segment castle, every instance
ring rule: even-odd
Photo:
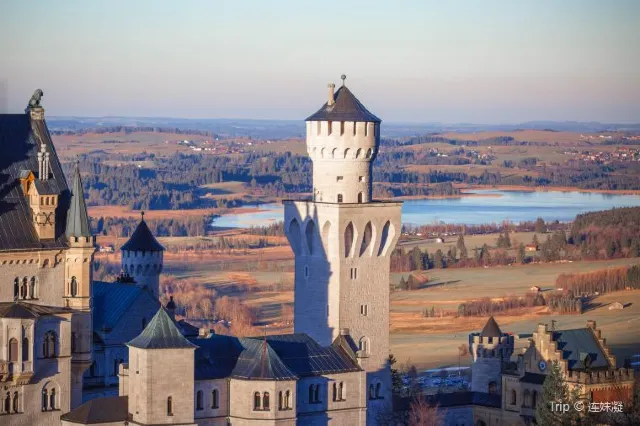
[[[363,106],[344,84],[337,90],[330,84],[326,103],[307,120],[307,149],[314,166],[312,200],[284,201],[286,234],[295,256],[295,317],[293,334],[243,338],[205,333],[176,318],[173,300],[163,307],[158,300],[164,250],[142,218],[128,241],[121,247],[122,274],[116,283],[93,281],[92,270],[95,240],[90,230],[78,163],[69,189],[45,122],[40,90],[36,92],[24,114],[0,114],[0,258],[0,268],[6,284],[0,290],[0,423],[10,425],[247,425],[251,424],[306,425],[375,425],[392,407],[391,382],[389,363],[389,285],[390,255],[400,234],[400,203],[372,201],[372,165],[380,144],[380,120]],[[620,368],[593,321],[585,328],[557,331],[540,324],[523,353],[513,362],[514,336],[503,332],[492,317],[481,331],[469,336],[469,349],[473,356],[471,392],[436,395],[448,425],[498,425],[531,424],[549,363],[557,361],[569,385],[578,387],[592,401],[630,398],[634,373]]]
[[[633,400],[634,372],[628,368],[616,368],[616,361],[594,321],[588,321],[586,327],[566,330],[552,330],[547,324],[539,324],[536,330],[527,340],[527,344],[513,361],[515,341],[514,336],[501,330],[494,318],[490,317],[482,331],[469,334],[469,351],[473,358],[471,370],[471,391],[437,395],[431,398],[441,409],[445,424],[468,426],[511,425],[535,425],[535,414],[542,392],[542,385],[553,363],[557,362],[569,389],[577,389],[582,397],[591,402],[609,402],[618,401],[628,404]]]

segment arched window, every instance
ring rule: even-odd
[[[314,385],[309,385],[309,397],[308,399],[309,403],[313,403],[317,402],[315,400]]]
[[[263,395],[263,399],[262,404],[263,410],[269,410],[270,408],[270,397],[268,392],[264,392]]]
[[[212,390],[212,403],[211,407],[212,409],[216,409],[219,408],[218,395],[218,391],[219,390],[216,389]]]
[[[389,246],[388,242],[392,240],[394,235],[394,230],[391,224],[388,220],[383,227],[381,235],[381,240],[378,252],[378,256],[386,254],[387,248]]]
[[[346,393],[345,386],[343,382],[340,382],[338,386],[338,400],[343,401],[346,399]]]
[[[260,394],[259,392],[255,392],[254,395],[254,410],[260,410],[261,408],[261,399]]]
[[[203,410],[203,394],[202,390],[198,390],[196,393],[196,410]]]
[[[535,409],[537,405],[538,394],[537,391],[534,390],[532,393],[531,404],[531,408]]]
[[[320,384],[316,384],[314,391],[314,398],[315,402],[319,403],[320,401]]]
[[[376,399],[380,399],[383,398],[381,394],[381,383],[377,383],[376,386],[375,393]]]
[[[343,194],[338,194],[337,197],[337,201],[338,203],[342,203],[343,201]]]
[[[76,297],[77,295],[78,289],[78,285],[77,280],[75,276],[74,275],[71,279],[70,288],[70,292],[72,297]]]
[[[366,156],[367,159],[371,158],[372,154],[372,150],[370,147],[367,151]]]
[[[369,353],[370,348],[369,347],[369,339],[365,336],[366,337],[362,337],[359,341],[359,349],[362,353],[364,355],[368,355]]]
[[[344,154],[344,158],[347,159],[349,154],[350,149],[348,147],[346,150],[345,148]]]
[[[37,297],[36,292],[36,277],[32,277],[30,283],[30,297],[31,299],[35,299]]]
[[[22,362],[29,361],[29,345],[29,339],[25,337],[23,340],[22,345]]]
[[[338,401],[338,397],[337,384],[338,383],[334,382],[332,388],[333,392],[333,401]]]
[[[489,394],[493,394],[497,393],[497,383],[493,381],[488,384],[488,392]]]
[[[48,358],[52,358],[56,356],[57,350],[56,351],[57,340],[55,332],[51,331],[47,331],[49,332],[45,333],[43,345],[43,357]]]
[[[15,278],[14,281],[14,301],[19,299],[19,278]]]
[[[17,391],[15,391],[13,395],[13,411],[14,413],[18,413],[19,411],[19,395]]]
[[[308,249],[310,255],[313,255],[314,250],[313,250],[315,235],[315,225],[313,221],[314,220],[309,220],[307,224],[305,229],[305,233],[306,241]]]
[[[284,406],[287,410],[291,408],[291,395],[289,390],[288,389],[285,393],[284,402]]]
[[[511,390],[511,403],[512,405],[516,405],[517,403],[517,395],[516,390]]]
[[[26,299],[27,298],[28,290],[28,278],[26,277],[24,277],[22,281],[22,285],[20,289],[20,296],[22,299]]]
[[[359,148],[356,152],[356,158],[360,158],[362,154],[362,148]]]
[[[41,406],[42,411],[46,411],[48,407],[48,400],[49,402],[48,394],[48,390],[45,388],[43,388],[42,393],[42,408]]]
[[[354,240],[354,236],[355,232],[353,224],[350,222],[345,229],[344,236],[344,251],[345,257],[349,257],[350,256]]]
[[[364,197],[363,192],[359,192],[357,196],[357,202],[359,203],[363,203],[363,201]]]
[[[372,241],[373,235],[373,230],[371,222],[368,222],[365,227],[364,229],[363,236],[361,244],[360,252],[360,256],[364,255],[365,253],[370,247]]]
[[[5,413],[9,413],[10,412],[11,404],[11,399],[10,392],[7,392],[4,401],[4,411]]]
[[[279,410],[283,410],[285,406],[284,405],[283,392],[281,391],[279,391],[278,396],[278,408]]]
[[[375,389],[373,384],[370,384],[369,387],[369,399],[375,399]]]
[[[173,416],[172,398],[170,395],[167,399],[167,416]]]
[[[18,360],[18,343],[17,339],[13,338],[12,337],[9,341],[9,354],[8,352],[9,357],[8,357],[10,362],[17,362]]]
[[[301,235],[301,230],[298,222],[295,218],[290,222],[288,230],[289,230],[288,235],[292,248],[295,254],[300,254],[302,250]]]
[[[530,392],[527,388],[524,392],[524,396],[523,405],[525,407],[530,407],[531,403],[530,402]]]

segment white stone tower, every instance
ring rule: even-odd
[[[390,370],[387,362],[389,354],[389,289],[390,255],[399,237],[401,203],[372,201],[371,167],[379,146],[380,119],[370,113],[346,87],[343,75],[343,85],[334,95],[334,85],[330,83],[328,100],[321,109],[306,120],[307,136],[307,151],[313,162],[313,201],[285,201],[285,231],[295,255],[295,284],[294,331],[306,333],[323,345],[329,345],[342,335],[347,337],[357,352],[358,362],[367,373],[367,418],[369,424],[376,424],[377,412],[391,407],[391,387]]]
[[[494,318],[490,317],[483,329],[480,333],[473,333],[469,335],[469,350],[473,357],[472,370],[472,383],[471,390],[475,392],[501,394],[501,377],[504,363],[509,361],[514,351],[514,340],[513,336],[502,332],[499,327]]]
[[[123,271],[134,279],[137,285],[141,286],[145,286],[153,293],[155,297],[159,297],[159,280],[163,267],[163,253],[165,249],[155,238],[144,220],[144,212],[142,212],[140,222],[128,241],[121,248],[121,263]]]

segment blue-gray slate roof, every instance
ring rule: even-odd
[[[306,334],[275,335],[263,337],[240,338],[232,336],[214,335],[208,338],[191,340],[198,346],[195,357],[195,372],[196,380],[205,380],[228,377],[252,380],[294,380],[300,377],[349,372],[362,371],[356,361],[348,356],[340,347],[322,347]]]
[[[366,108],[353,94],[345,85],[338,89],[334,95],[334,103],[330,106],[327,101],[317,112],[307,118],[306,121],[342,121],[369,122],[381,123],[380,119],[369,111]]]
[[[66,234],[67,238],[74,237],[88,237],[92,236],[90,228],[89,221],[82,184],[79,168],[79,164],[76,160],[74,171],[74,174],[72,188],[72,193],[69,211],[67,215],[67,221]]]
[[[164,251],[165,249],[157,240],[143,219],[142,219],[127,242],[119,250],[126,251]]]
[[[32,122],[28,113],[19,114],[0,114],[0,251],[7,250],[54,249],[67,247],[65,232],[67,212],[69,208],[71,195],[45,121],[36,120]],[[58,204],[55,211],[55,238],[51,240],[40,240],[33,225],[30,205],[21,187],[20,178],[30,171],[36,176],[36,189],[43,194],[58,194]],[[36,157],[42,143],[46,144],[47,149],[50,154],[50,173],[47,180],[40,180],[38,175],[39,165]]]
[[[611,366],[592,330],[588,328],[581,328],[579,329],[559,330],[553,332],[552,336],[553,340],[557,342],[557,349],[562,351],[563,359],[568,360],[568,368],[571,370],[585,370],[584,360],[586,355],[589,355],[591,362],[590,369],[607,369]]]
[[[94,281],[92,286],[93,300],[93,330],[98,331],[113,329],[123,315],[130,309],[135,301],[142,292],[147,291],[142,287],[138,286],[134,283],[111,283],[99,281]],[[160,303],[158,302],[156,307],[160,308]]]
[[[164,307],[161,307],[156,314],[145,328],[140,335],[128,342],[128,346],[137,348],[154,350],[159,349],[194,349],[198,347],[184,337],[176,325],[167,312]]]

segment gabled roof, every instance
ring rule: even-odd
[[[73,236],[76,237],[90,237],[92,236],[89,224],[89,220],[87,212],[81,178],[79,170],[79,162],[76,161],[75,163],[71,201],[69,211],[67,215],[67,219],[66,236],[69,238]]]
[[[66,216],[70,200],[70,193],[57,155],[44,120],[36,120],[32,122],[28,114],[0,114],[0,251],[5,250],[54,249],[67,247],[64,233],[66,225]],[[41,143],[45,143],[50,154],[50,174],[47,180],[36,179],[38,191],[47,194],[58,194],[58,205],[55,212],[55,239],[40,241],[33,225],[31,210],[20,184],[20,178],[28,171],[39,171],[37,156]]]
[[[313,376],[328,374],[361,371],[356,361],[350,358],[341,348],[321,346],[306,334],[275,335],[263,337],[239,338],[233,336],[213,335],[208,338],[191,340],[198,346],[195,357],[195,372],[196,380],[205,380],[230,377],[251,380],[293,380],[298,377]]]
[[[147,291],[142,287],[138,286],[134,283],[120,283],[116,282],[112,283],[98,281],[94,281],[92,286],[93,298],[93,327],[94,331],[99,332],[105,329],[113,329],[120,319],[130,308],[140,295]],[[161,306],[157,301],[157,309]],[[149,298],[155,299],[149,294]]]
[[[317,112],[307,118],[306,121],[343,121],[370,122],[381,123],[380,119],[367,110],[364,106],[345,85],[338,89],[334,95],[334,103],[330,106],[327,101]]]
[[[592,330],[588,328],[581,328],[579,329],[560,330],[552,332],[552,339],[557,342],[557,349],[561,351],[563,359],[568,360],[568,368],[571,370],[585,370],[584,359],[588,355],[591,362],[589,369],[606,369],[610,367],[609,362]]]
[[[164,251],[165,249],[156,239],[144,220],[143,217],[135,230],[129,239],[120,249],[123,251]]]
[[[0,302],[0,318],[9,318],[32,319],[47,315],[54,315],[62,313],[68,313],[72,311],[64,308],[39,305],[18,301],[16,302]]]
[[[90,400],[71,411],[61,416],[61,420],[82,425],[125,422],[129,418],[128,407],[128,396],[111,396],[109,397],[103,397]]]
[[[164,307],[161,307],[140,335],[130,341],[127,345],[131,347],[135,347],[141,349],[183,349],[196,348],[197,346],[188,341],[181,333],[174,322],[166,311]]]
[[[498,325],[493,316],[491,316],[488,320],[480,334],[481,336],[486,337],[499,337],[503,334],[502,333]]]

